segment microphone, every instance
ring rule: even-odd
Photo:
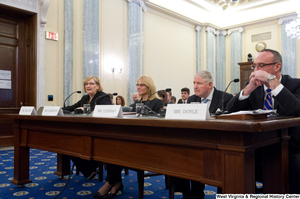
[[[171,88],[168,88],[164,90],[159,90],[151,94],[150,94],[145,103],[141,108],[139,112],[139,115],[136,117],[139,117],[142,111],[143,110],[144,110],[145,109],[145,116],[146,114],[147,116],[148,112],[152,113],[156,115],[154,111],[148,106],[151,95],[152,96],[160,91],[164,91],[169,92],[171,91]],[[144,108],[146,108],[149,110],[147,110]]]
[[[224,100],[225,94],[228,88],[232,82],[236,83],[240,81],[239,80],[237,77],[236,79],[234,79],[231,81],[230,82],[223,93],[222,100],[222,107],[221,111],[217,111],[215,114],[215,115],[219,115],[225,113],[224,108]]]
[[[81,93],[81,91],[75,91],[69,95],[64,101],[64,106],[62,107],[65,107],[65,103],[67,99],[71,97],[74,93]]]
[[[151,96],[161,91],[171,92],[172,89],[171,88],[167,88],[164,90],[159,90],[151,94],[150,95],[148,98],[146,104],[148,102]]]

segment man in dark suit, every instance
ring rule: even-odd
[[[190,93],[190,89],[186,87],[185,87],[181,89],[181,98],[178,102],[178,104],[187,104],[187,101],[189,97]]]
[[[215,113],[218,109],[222,109],[222,97],[224,92],[220,91],[213,87],[213,79],[211,73],[208,71],[203,70],[198,73],[194,76],[194,90],[195,94],[189,97],[187,102],[189,103],[193,102],[208,103],[210,113]],[[203,183],[195,181],[191,181],[191,186],[189,180],[177,178],[171,178],[173,181],[175,190],[183,193],[183,199],[203,199],[205,195],[204,192],[205,186]],[[229,93],[225,93],[224,98],[224,108],[228,102],[233,96]]]
[[[215,113],[218,109],[222,109],[222,107],[226,107],[226,106],[229,101],[233,96],[231,94],[222,92],[213,87],[213,79],[211,73],[208,71],[204,71],[204,70],[197,73],[194,77],[194,82],[193,80],[194,86],[194,92],[196,93],[188,98],[188,103],[194,102],[207,103],[209,108],[209,112],[211,113]],[[224,105],[222,105],[222,101],[223,93],[224,93]]]
[[[242,110],[251,110],[262,109],[266,106],[266,107],[270,106],[271,109],[277,109],[277,113],[281,116],[300,116],[300,79],[291,78],[289,75],[281,75],[282,63],[282,57],[277,51],[269,49],[265,49],[258,54],[254,61],[253,67],[254,71],[249,78],[249,82],[244,89],[233,98],[230,101],[227,106],[227,110],[230,112],[234,112]],[[300,126],[297,127],[293,127],[288,130],[291,137],[289,141],[289,193],[300,193]],[[271,96],[266,105],[265,106],[265,99],[268,99],[267,89],[271,89]],[[255,156],[259,156],[258,151]],[[256,172],[257,176],[260,176],[258,172]]]

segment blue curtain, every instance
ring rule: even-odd
[[[286,21],[281,24],[282,45],[282,74],[287,74],[295,78],[296,76],[296,38],[292,38],[289,36],[287,36],[287,34],[285,30],[286,26],[286,25],[290,23],[290,21]]]
[[[143,64],[142,55],[143,55],[143,29],[144,23],[143,25],[144,18],[143,20],[144,14],[142,10],[139,3],[133,1],[128,3],[128,44],[127,57],[128,61],[127,66],[127,104],[133,103],[132,98],[133,93],[137,92],[136,83],[137,79],[143,74],[143,65],[141,66],[141,62]]]
[[[238,63],[240,63],[242,60],[242,33],[238,31],[234,31],[230,36],[230,41],[231,49],[230,47],[231,57],[231,80],[236,78],[240,78],[240,71]],[[235,84],[231,84],[231,92],[232,94],[237,93],[240,91],[240,84],[238,83],[233,83]]]
[[[62,101],[68,97],[73,91],[73,0],[64,0],[64,54],[63,83],[63,97]],[[73,104],[72,100],[67,100],[66,102],[66,106]]]
[[[214,42],[215,36],[213,32],[209,31],[207,31],[206,49],[207,53],[206,54],[206,60],[207,60],[206,62],[207,66],[206,66],[208,71],[211,72],[211,73],[214,78],[214,68],[215,60],[214,49],[215,45],[214,47]]]
[[[99,48],[100,44],[99,39],[99,1],[89,0],[84,0],[83,3],[83,65],[83,73],[82,80],[84,81],[87,76],[93,75],[99,77],[100,73],[99,72]]]
[[[196,73],[200,72],[201,70],[201,26],[197,26],[196,31]]]
[[[215,79],[216,77],[216,83],[215,87],[219,90],[225,90],[226,86],[226,47],[225,38],[227,37],[222,34],[216,36],[216,74]]]

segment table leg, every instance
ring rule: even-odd
[[[56,170],[55,175],[57,175],[61,178],[63,178],[63,176],[71,174],[70,173],[70,160],[69,156],[61,154],[58,153],[57,156],[57,172]]]

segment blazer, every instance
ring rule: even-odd
[[[219,109],[222,109],[222,102],[223,92],[224,94],[224,109],[229,101],[233,96],[234,95],[221,91],[220,91],[215,88],[214,87],[214,92],[213,94],[211,103],[209,109],[210,113],[215,113],[219,107]],[[194,102],[201,102],[201,97],[197,96],[195,94],[191,96],[188,99],[187,103]]]
[[[163,108],[163,104],[162,100],[161,100],[157,98],[152,99],[154,100],[148,101],[150,102],[144,101],[136,100],[132,109],[132,112],[136,112],[136,103],[143,103],[145,104],[154,111],[154,112],[159,113],[161,108]]]
[[[91,107],[91,111],[93,111],[95,107],[95,105],[101,105],[107,104],[105,105],[110,105],[112,104],[110,99],[109,95],[103,92],[97,92],[90,103]],[[65,111],[73,112],[74,110],[75,109],[79,107],[83,107],[84,104],[88,104],[90,98],[89,95],[84,95],[78,102],[73,105],[65,107],[62,109]]]
[[[292,78],[288,75],[282,75],[281,83],[284,87],[280,93],[275,97],[273,109],[277,109],[277,113],[281,116],[300,116],[300,79]],[[264,104],[265,96],[264,86],[260,86],[253,91],[247,99],[243,100],[238,100],[240,93],[239,93],[229,101],[226,109],[230,112],[234,112],[242,110],[250,110],[263,109]],[[289,128],[289,134],[291,138],[289,142],[294,145],[300,149],[300,126],[294,127]]]

